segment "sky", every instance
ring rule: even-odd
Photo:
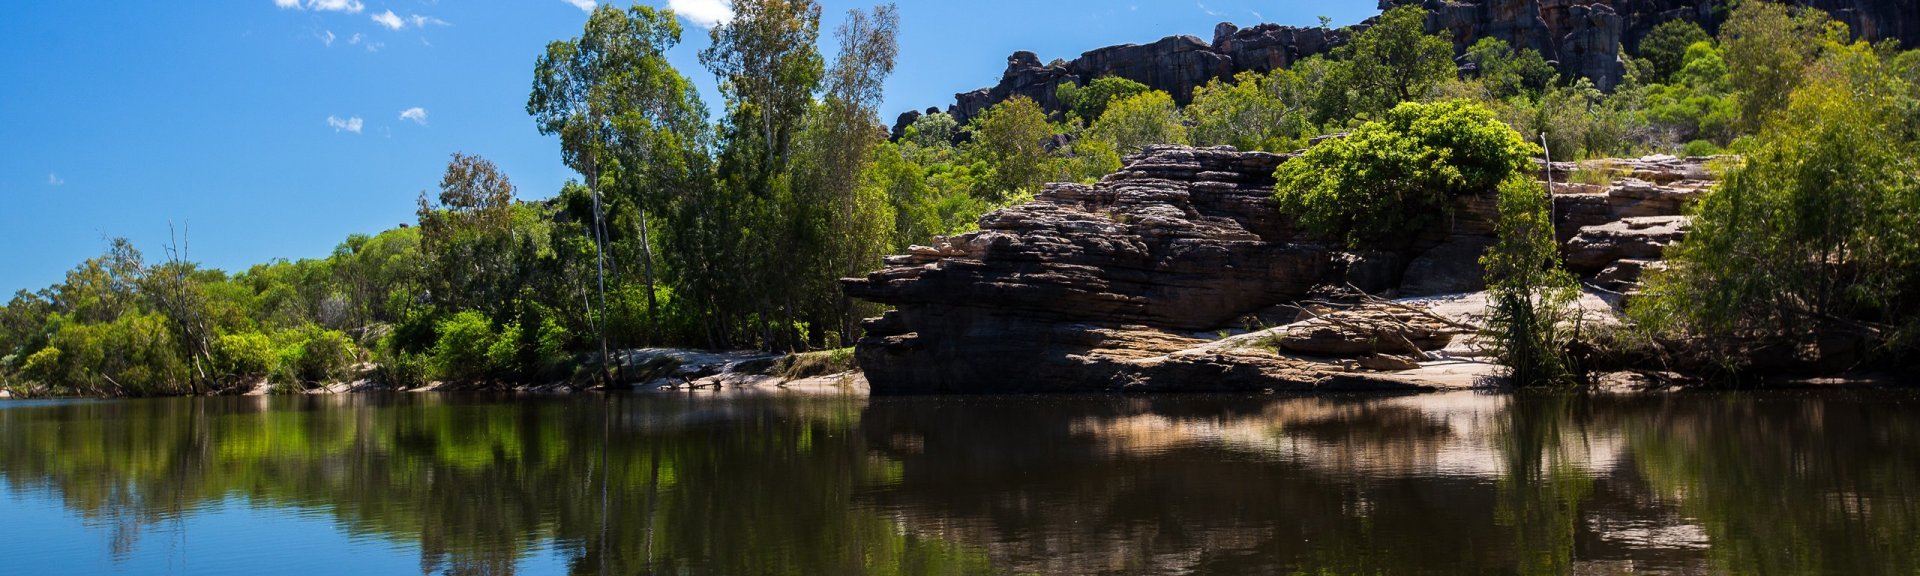
[[[151,259],[161,258],[170,237],[183,237],[188,259],[234,272],[269,260],[324,257],[350,233],[370,234],[413,221],[416,197],[435,187],[451,153],[479,154],[501,166],[525,200],[551,197],[575,174],[561,163],[557,139],[539,134],[525,110],[535,60],[548,42],[577,37],[594,0],[210,0],[186,2],[5,2],[0,12],[0,177],[0,301],[18,289],[38,290],[58,281],[81,260],[101,254],[112,237],[127,237]],[[1377,14],[1374,1],[1244,0],[1182,1],[900,0],[900,52],[881,113],[889,121],[903,111],[951,105],[954,94],[996,83],[1012,51],[1033,50],[1043,61],[1074,57],[1093,48],[1187,34],[1209,39],[1216,23],[1315,25],[1323,14],[1340,27]],[[681,15],[686,34],[669,58],[699,88],[712,111],[721,107],[712,76],[696,61],[712,24],[732,14],[725,0],[647,0]],[[872,3],[823,0],[823,49],[831,55],[831,32],[846,12]]]

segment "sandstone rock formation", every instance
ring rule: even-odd
[[[979,229],[889,258],[886,269],[842,282],[847,295],[895,307],[867,323],[856,355],[875,394],[1038,391],[1419,389],[1433,383],[1395,374],[1465,331],[1408,308],[1315,314],[1255,335],[1215,342],[1219,331],[1236,332],[1296,319],[1288,306],[1335,287],[1402,295],[1470,292],[1482,288],[1478,261],[1493,235],[1492,197],[1460,198],[1445,226],[1424,232],[1395,250],[1352,251],[1305,233],[1271,201],[1274,169],[1292,156],[1257,152],[1153,146],[1095,185],[1055,184],[1029,203],[983,216]],[[1684,205],[1705,187],[1705,159],[1654,158],[1598,163],[1622,175],[1612,186],[1563,186],[1556,189],[1555,206],[1580,210],[1564,217],[1571,268],[1590,275],[1625,265],[1637,273],[1685,231]],[[1629,287],[1635,279],[1615,269],[1608,289]],[[1555,164],[1555,173],[1571,173],[1575,164]]]
[[[997,85],[960,94],[946,111],[962,124],[991,106],[1016,95],[1031,98],[1050,111],[1064,110],[1053,94],[1062,83],[1085,83],[1103,76],[1125,77],[1171,94],[1184,105],[1196,86],[1245,71],[1265,72],[1344,45],[1353,33],[1370,27],[1371,21],[1349,27],[1330,29],[1262,24],[1243,29],[1229,22],[1217,25],[1211,43],[1192,36],[1171,36],[1149,44],[1110,46],[1089,51],[1074,60],[1045,65],[1035,53],[1015,52]],[[1381,10],[1403,5],[1422,5],[1429,11],[1428,30],[1451,38],[1459,52],[1483,38],[1500,38],[1515,46],[1534,49],[1558,65],[1563,73],[1591,78],[1603,90],[1619,84],[1626,70],[1620,52],[1637,50],[1638,44],[1654,27],[1669,20],[1691,19],[1714,31],[1726,15],[1718,0],[1379,0]],[[1796,0],[1800,4],[1826,10],[1858,36],[1870,40],[1894,39],[1909,47],[1920,47],[1920,4],[1909,0]],[[903,115],[895,128],[896,137],[918,114]]]

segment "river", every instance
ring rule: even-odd
[[[1290,574],[1920,574],[1920,393],[1900,389],[1605,395],[1455,393],[1407,396],[1065,396],[896,398],[768,393],[537,396],[405,395],[0,402],[0,573],[11,574]]]

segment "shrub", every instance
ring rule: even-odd
[[[1573,303],[1578,294],[1576,279],[1560,266],[1559,252],[1550,215],[1551,197],[1542,186],[1528,178],[1516,175],[1503,182],[1499,188],[1496,242],[1482,258],[1491,304],[1482,338],[1494,356],[1507,369],[1510,381],[1518,387],[1572,385],[1583,379],[1568,351],[1572,338],[1569,325],[1579,322]]]
[[[211,350],[210,376],[216,380],[229,384],[237,384],[257,380],[273,373],[279,364],[272,340],[265,334],[250,332],[248,333],[223,335],[214,340]]]
[[[274,376],[279,383],[305,385],[322,384],[341,381],[351,376],[352,369],[358,362],[358,352],[351,340],[342,332],[309,324],[299,328],[281,331],[274,336],[279,364]]]
[[[462,382],[473,382],[488,379],[494,372],[491,353],[498,336],[491,321],[482,314],[474,311],[462,311],[437,323],[439,336],[429,357],[433,375],[440,380]]]
[[[1354,247],[1410,237],[1409,231],[1436,224],[1450,208],[1453,196],[1487,193],[1528,164],[1530,156],[1539,150],[1481,106],[1463,100],[1434,103],[1404,103],[1392,109],[1383,120],[1364,124],[1348,136],[1324,142],[1298,158],[1281,165],[1277,171],[1277,196],[1283,208],[1300,216],[1304,225],[1314,233],[1342,239]]]

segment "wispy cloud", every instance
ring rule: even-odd
[[[596,5],[595,0],[561,0],[583,11],[590,12],[595,9]]]
[[[48,175],[47,182],[49,186],[55,186],[55,187],[64,185],[67,182],[55,173],[49,173]]]
[[[335,34],[329,30],[327,30],[315,35],[321,40],[325,46],[330,47],[336,38]]]
[[[449,22],[434,17],[414,14],[403,17],[389,10],[388,10],[381,13],[371,15],[371,19],[376,23],[391,30],[402,30],[410,25],[416,28],[423,28],[430,25],[447,26]]]
[[[669,8],[681,17],[701,27],[710,28],[729,21],[735,16],[727,0],[668,0]]]
[[[1205,3],[1197,3],[1200,10],[1207,15],[1215,17],[1225,17],[1225,14],[1210,8]]]
[[[423,126],[427,124],[428,114],[427,110],[421,107],[412,107],[400,112],[399,119],[411,121]]]
[[[327,124],[337,132],[344,131],[356,134],[360,134],[364,126],[364,122],[362,118],[355,116],[344,119],[331,115],[327,117]]]
[[[282,9],[287,9],[342,12],[353,14],[358,13],[364,10],[364,4],[359,0],[273,0],[274,5]]]
[[[357,45],[361,43],[364,39],[364,35],[359,33],[354,33],[348,40],[348,44],[353,45]]]
[[[398,30],[406,27],[406,21],[394,13],[390,10],[370,16],[375,23],[376,23],[393,30]]]

